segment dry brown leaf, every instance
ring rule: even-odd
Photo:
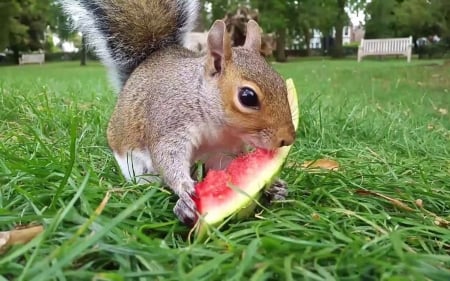
[[[96,207],[95,214],[100,216],[106,206],[108,202],[111,197],[111,193],[115,191],[108,191],[107,192],[103,199],[97,208]]]
[[[417,199],[415,202],[416,205],[420,208],[424,207],[423,206],[423,202],[422,199]]]
[[[433,217],[434,219],[434,223],[438,226],[445,227],[449,227],[450,225],[450,221],[447,220],[428,210],[424,208],[422,199],[417,199],[415,203],[423,212]]]
[[[404,203],[397,199],[393,198],[390,197],[377,192],[373,192],[368,190],[360,189],[356,191],[357,194],[362,195],[370,195],[382,198],[388,201],[398,208],[408,211],[413,211],[415,210],[408,206]]]
[[[319,169],[332,170],[334,171],[339,169],[339,163],[333,160],[327,159],[317,159],[319,160],[305,161],[302,165],[302,167],[308,169],[317,170]]]
[[[438,111],[441,115],[448,115],[448,110],[444,108],[439,108]]]
[[[408,211],[416,211],[404,203],[397,199],[395,199],[377,192],[373,192],[368,190],[360,189],[356,191],[356,193],[362,195],[370,195],[382,198],[388,201],[398,208]],[[446,227],[450,227],[450,221],[447,220],[428,210],[424,208],[423,200],[421,199],[416,199],[415,201],[415,205],[423,212],[433,217],[434,221],[434,222],[437,226]]]
[[[10,240],[10,236],[11,236],[9,231],[4,231],[6,232],[0,232],[0,253],[3,253],[4,249],[6,249],[7,246]]]
[[[320,220],[320,215],[318,213],[314,213],[311,215],[313,220],[318,221]]]
[[[0,253],[3,253],[11,246],[19,244],[25,244],[29,242],[44,231],[43,227],[39,225],[33,226],[7,231],[0,232]]]

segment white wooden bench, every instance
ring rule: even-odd
[[[37,63],[41,64],[45,62],[45,54],[43,53],[37,53],[33,54],[22,54],[20,58],[19,59],[19,63],[20,65],[25,64]]]
[[[396,38],[374,39],[362,39],[360,45],[358,49],[358,54],[357,59],[359,63],[363,57],[368,56],[396,55],[401,55],[406,56],[408,62],[412,61],[411,60],[412,51],[413,43],[412,36],[405,38]]]

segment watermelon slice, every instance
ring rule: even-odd
[[[255,205],[255,201],[261,194],[263,189],[271,184],[281,170],[292,146],[285,146],[273,151],[261,149],[256,149],[251,152],[234,159],[225,170],[210,170],[204,179],[195,186],[197,196],[194,200],[196,204],[198,212],[200,216],[196,224],[196,231],[199,236],[203,235],[209,225],[216,225],[223,221],[228,217],[234,214],[240,215],[249,213]],[[287,79],[288,98],[291,110],[294,127],[297,130],[299,119],[298,99],[294,83],[292,79]]]

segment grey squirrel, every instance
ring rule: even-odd
[[[247,24],[246,40],[243,46],[231,47],[230,39],[223,21],[217,19],[208,31],[207,50],[202,54],[186,49],[183,45],[186,34],[192,30],[199,12],[199,1],[187,0],[59,0],[64,9],[73,19],[75,28],[87,35],[87,42],[92,45],[103,63],[107,67],[119,93],[117,102],[108,125],[107,135],[108,143],[121,170],[127,180],[136,180],[139,184],[154,180],[153,175],[159,175],[164,183],[179,197],[173,211],[183,223],[192,224],[196,218],[196,207],[192,198],[195,194],[195,180],[191,175],[191,169],[196,161],[202,161],[207,169],[225,168],[235,155],[246,151],[247,146],[272,149],[293,144],[296,137],[292,121],[285,81],[266,61],[260,54],[261,42],[261,28],[251,19]],[[275,193],[282,197],[286,194],[286,188],[277,181],[274,185]]]

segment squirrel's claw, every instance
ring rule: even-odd
[[[274,201],[279,201],[284,200],[287,198],[288,194],[288,186],[286,182],[280,179],[276,179],[272,184],[265,192],[265,195],[270,203]]]
[[[179,198],[173,210],[174,213],[178,218],[181,222],[189,226],[192,226],[195,222],[197,217],[196,212],[196,205],[188,193],[186,193],[186,195]]]

